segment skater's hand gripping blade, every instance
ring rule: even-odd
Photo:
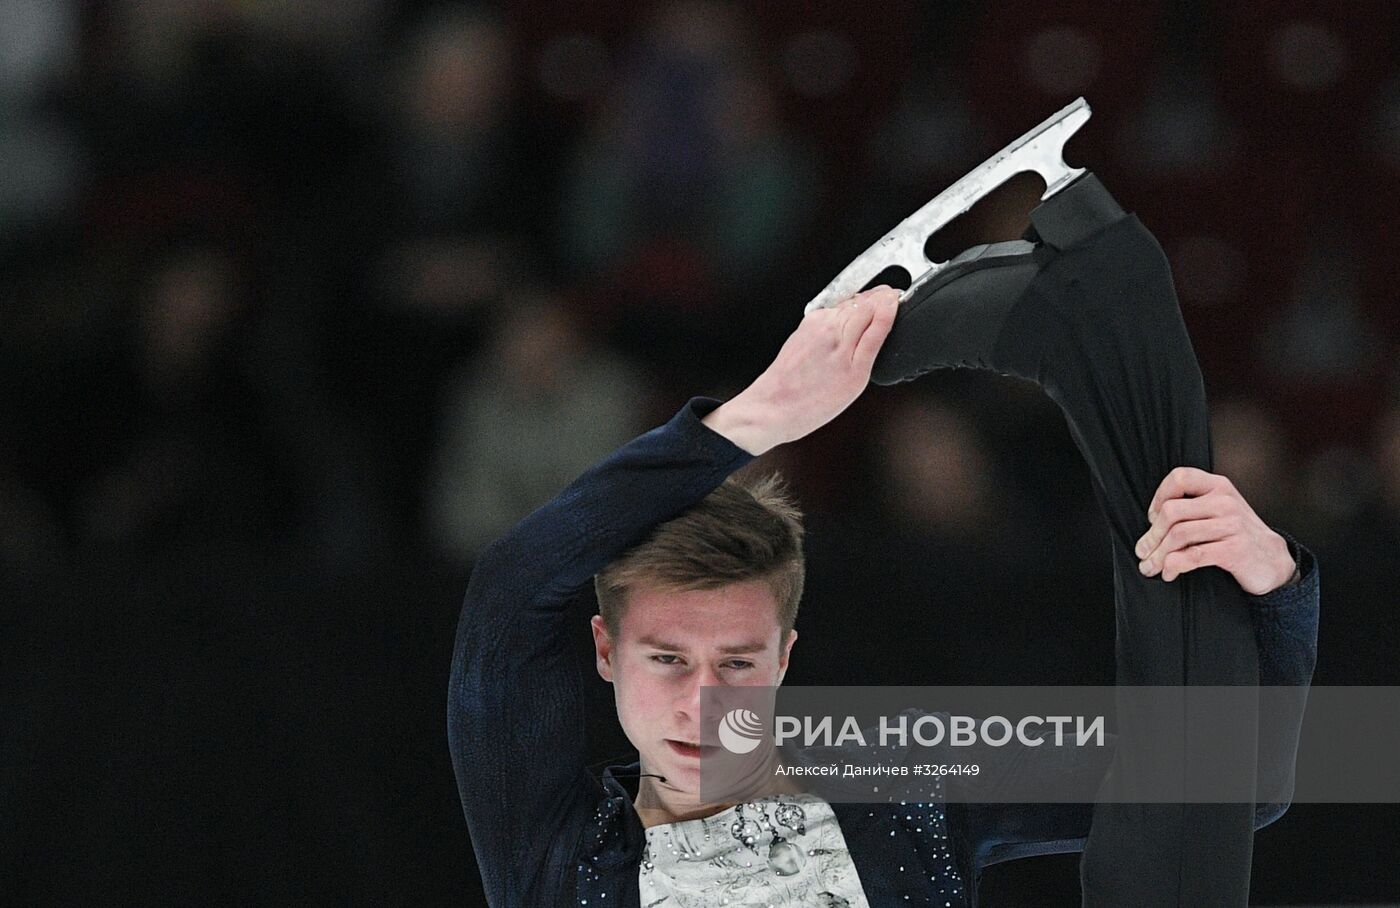
[[[878,385],[890,385],[914,379],[934,369],[967,367],[1000,370],[989,358],[1012,306],[1020,299],[1038,272],[1033,244],[1020,240],[975,247],[954,258],[935,278],[913,289],[901,303],[894,324],[872,367],[871,380]]]
[[[948,263],[932,263],[924,256],[924,247],[931,236],[1012,177],[1022,172],[1037,171],[1047,184],[1041,201],[1048,199],[1084,172],[1082,168],[1068,168],[1063,159],[1063,146],[1091,116],[1090,107],[1082,96],[1007,146],[915,212],[859,256],[804,308],[804,314],[819,308],[829,308],[863,289],[887,268],[902,266],[912,277],[911,287],[901,295],[901,302],[910,297],[920,286],[935,277]]]

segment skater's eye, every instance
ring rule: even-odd
[[[680,657],[674,654],[654,654],[648,657],[652,661],[662,665],[671,666],[681,665]],[[735,670],[746,670],[753,667],[754,663],[748,660],[736,659],[725,663],[723,667]]]

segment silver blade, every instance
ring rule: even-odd
[[[901,296],[901,301],[946,266],[946,262],[932,263],[923,254],[927,239],[1016,174],[1033,170],[1039,173],[1047,185],[1041,200],[1048,199],[1083,173],[1085,168],[1069,168],[1063,160],[1063,146],[1089,118],[1092,110],[1082,96],[1001,150],[899,224],[848,265],[832,282],[805,307],[804,314],[819,308],[828,308],[855,294],[887,268],[899,265],[907,270],[914,282]]]

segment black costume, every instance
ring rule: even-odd
[[[1093,175],[1087,173],[1032,212],[1027,241],[971,249],[904,304],[875,368],[875,381],[886,385],[944,366],[985,369],[1034,381],[1060,406],[1092,476],[1094,493],[1110,527],[1116,598],[1118,685],[1254,685],[1259,683],[1259,656],[1244,593],[1229,575],[1215,568],[1190,572],[1169,583],[1140,575],[1133,545],[1146,529],[1148,504],[1162,479],[1177,465],[1211,470],[1209,419],[1202,378],[1180,314],[1169,267],[1159,245],[1134,215],[1126,215]],[[1244,905],[1248,898],[1253,812],[1251,804],[1104,805],[1097,807],[1081,866],[1086,904]],[[1168,784],[1182,759],[1201,767],[1221,755],[1188,710],[1176,715],[1121,714],[1119,744],[1109,784]],[[1255,736],[1255,715],[1239,715],[1241,737]]]

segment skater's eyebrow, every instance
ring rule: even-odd
[[[736,644],[728,644],[717,647],[718,651],[725,654],[745,654],[763,651],[766,647],[766,641],[762,640],[747,641]],[[682,646],[647,635],[638,639],[641,645],[659,649],[679,652],[685,650]]]

